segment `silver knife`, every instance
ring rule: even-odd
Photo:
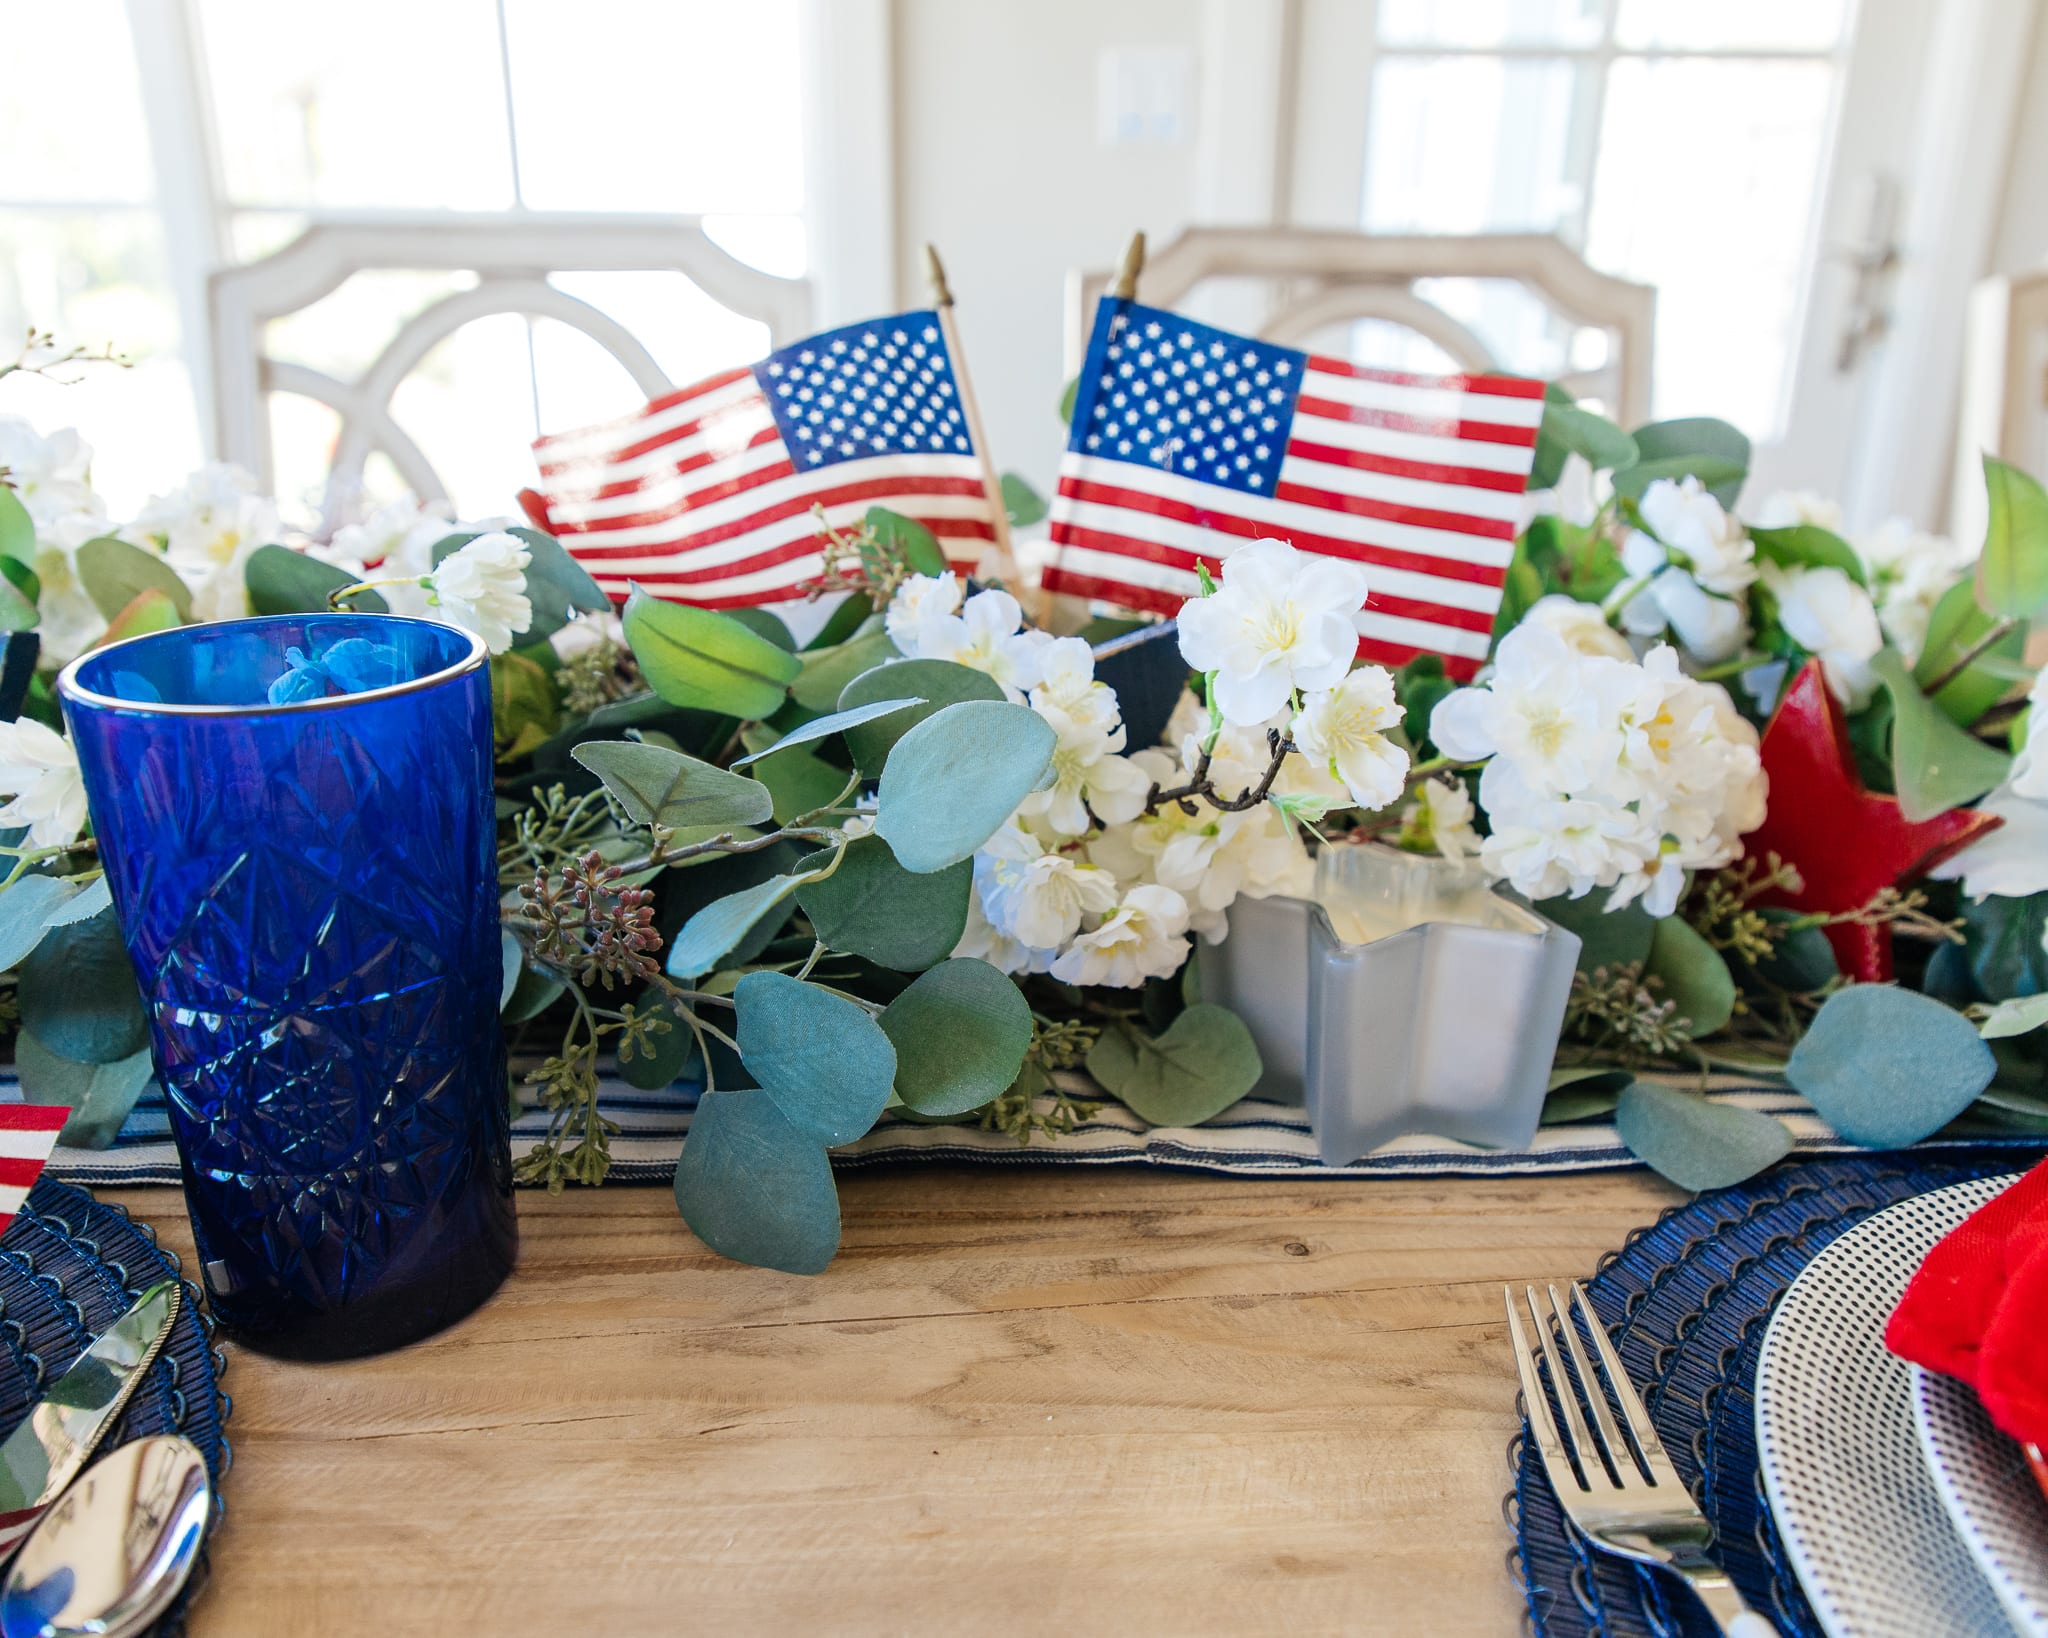
[[[9,1556],[83,1467],[108,1429],[114,1424],[158,1354],[180,1308],[179,1282],[170,1278],[150,1287],[48,1390],[13,1433],[0,1443],[0,1562]]]

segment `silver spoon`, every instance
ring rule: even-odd
[[[127,1638],[146,1629],[172,1602],[190,1574],[203,1544],[211,1505],[211,1484],[202,1454],[189,1440],[160,1434],[127,1443],[89,1468],[46,1513],[14,1558],[0,1587],[0,1638]]]

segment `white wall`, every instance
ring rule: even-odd
[[[1990,273],[2008,273],[2048,263],[2048,21],[2037,17],[2032,45],[2021,88],[2010,161],[2006,175],[2000,218],[1992,247]]]
[[[997,462],[1048,491],[1065,438],[1056,410],[1061,380],[1064,275],[1074,266],[1114,267],[1132,230],[1142,227],[1158,244],[1178,233],[1197,210],[1196,93],[1183,140],[1102,146],[1097,137],[1098,58],[1106,47],[1159,45],[1195,49],[1198,94],[1204,7],[1185,0],[1035,0],[1027,5],[961,0],[894,0],[897,260],[899,295],[905,306],[925,302],[922,246],[931,241],[944,256],[972,374]]]

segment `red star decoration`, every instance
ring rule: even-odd
[[[1919,823],[1905,819],[1896,798],[1870,792],[1857,771],[1842,710],[1825,683],[1819,662],[1808,660],[1785,695],[1761,739],[1761,759],[1769,780],[1767,817],[1745,840],[1749,855],[1760,859],[1773,851],[1798,870],[1804,884],[1799,892],[1771,894],[1771,901],[1801,910],[1833,913],[1859,909],[1884,888],[1918,876],[2000,824],[1998,817],[1958,808]],[[1843,973],[1857,982],[1887,982],[1893,975],[1891,937],[1886,928],[1843,924],[1825,928]]]

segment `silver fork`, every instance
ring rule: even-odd
[[[1524,1286],[1528,1311],[1571,1438],[1562,1438],[1551,1413],[1512,1287],[1504,1288],[1508,1321],[1530,1427],[1550,1482],[1571,1522],[1593,1545],[1634,1561],[1667,1569],[1685,1579],[1720,1629],[1728,1638],[1777,1638],[1776,1628],[1746,1606],[1729,1577],[1708,1555],[1713,1531],[1668,1459],[1650,1419],[1582,1288],[1574,1281],[1570,1290],[1599,1356],[1601,1370],[1622,1413],[1619,1427],[1580,1343],[1578,1329],[1554,1285],[1546,1287],[1553,1324],[1546,1320],[1535,1287]],[[1571,1360],[1567,1371],[1556,1340],[1560,1335]]]

